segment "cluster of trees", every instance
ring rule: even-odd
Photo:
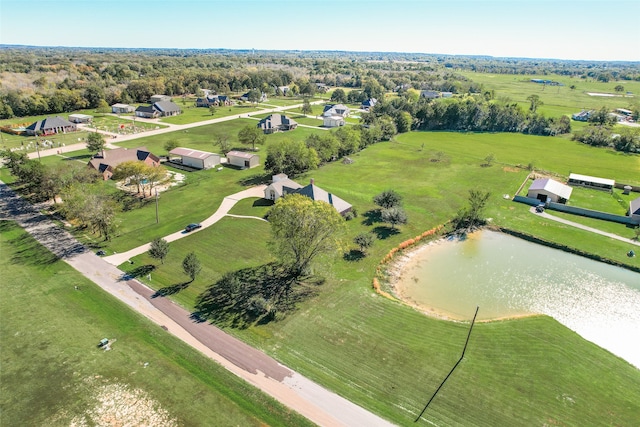
[[[640,153],[640,130],[633,128],[625,128],[614,131],[612,127],[605,124],[593,124],[578,132],[573,135],[573,140],[575,140],[589,145],[599,147],[611,147],[618,151],[630,153]]]
[[[190,278],[192,283],[200,273],[202,268],[200,260],[194,252],[189,252],[182,261],[183,272]],[[162,264],[168,255],[170,247],[168,242],[162,238],[156,238],[150,243],[149,255],[151,258],[160,260]]]

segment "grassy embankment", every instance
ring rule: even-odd
[[[468,325],[430,319],[404,306],[376,296],[371,290],[371,280],[377,262],[389,249],[400,242],[449,219],[465,201],[469,187],[493,192],[486,215],[495,223],[623,262],[638,262],[625,257],[628,245],[600,236],[547,221],[529,213],[527,206],[502,199],[503,193],[513,194],[529,172],[513,166],[533,162],[538,168],[566,175],[573,170],[630,182],[636,179],[640,158],[592,148],[561,139],[507,134],[462,134],[444,133],[413,133],[400,136],[397,143],[379,143],[358,154],[351,166],[335,162],[298,179],[303,184],[313,175],[318,185],[354,204],[362,216],[348,223],[348,239],[365,230],[380,235],[367,258],[348,262],[338,253],[317,271],[328,279],[314,298],[300,304],[298,311],[278,322],[235,329],[231,332],[352,400],[400,424],[409,425],[458,356]],[[596,422],[626,425],[632,423],[640,406],[640,394],[636,392],[640,371],[583,339],[548,317],[538,317],[477,325],[464,362],[431,407],[427,417],[437,424],[490,425],[513,425],[555,423],[582,425]],[[165,264],[154,270],[151,286],[162,287],[184,282],[179,263],[188,251],[195,251],[205,264],[202,276],[175,297],[182,304],[191,308],[197,295],[227,271],[268,262],[271,258],[264,245],[269,225],[259,221],[226,218],[213,227],[171,244],[171,252]],[[395,234],[381,223],[365,224],[364,212],[373,208],[372,196],[389,187],[403,195],[410,222]],[[266,209],[247,200],[231,213],[262,215]],[[491,168],[480,166],[489,151],[498,159]],[[134,268],[153,263],[146,254],[135,258]],[[431,162],[437,152],[445,153],[442,162]]]
[[[96,399],[106,385],[126,385],[129,390],[140,389],[182,425],[255,425],[311,425],[306,420],[285,408],[130,309],[100,289],[42,247],[13,222],[0,221],[0,268],[2,272],[2,284],[0,288],[1,338],[0,407],[2,411],[2,425],[69,425],[72,420],[98,409]],[[142,402],[118,402],[120,414],[127,414],[127,404],[142,413]],[[115,340],[110,351],[97,350],[96,345],[104,336]],[[130,417],[120,415],[119,422],[132,421]],[[115,416],[114,409],[105,413]]]

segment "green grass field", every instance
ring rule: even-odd
[[[314,176],[316,184],[352,203],[362,215],[348,223],[348,240],[360,232],[373,230],[382,224],[367,225],[362,214],[373,207],[372,196],[391,187],[404,196],[410,224],[400,227],[400,232],[376,241],[367,258],[347,262],[340,253],[325,258],[315,271],[327,279],[314,297],[299,304],[297,310],[278,322],[228,330],[232,333],[351,400],[399,424],[409,426],[457,358],[465,338],[467,325],[431,319],[407,307],[376,296],[370,286],[377,262],[393,246],[449,219],[465,202],[468,188],[486,189],[492,192],[487,212],[493,223],[634,265],[639,261],[626,258],[627,244],[538,218],[530,213],[527,206],[502,199],[504,193],[514,194],[529,172],[515,166],[535,160],[537,167],[569,175],[570,170],[635,182],[639,157],[594,149],[563,139],[507,134],[462,134],[441,132],[403,134],[394,142],[377,144],[354,156],[354,164],[331,163],[298,179],[302,184]],[[469,425],[594,424],[632,425],[640,406],[640,371],[583,339],[546,316],[477,325],[464,362],[429,409],[427,417],[437,425]],[[172,298],[190,308],[199,294],[226,272],[272,260],[264,243],[268,236],[268,226],[256,220],[227,218],[209,229],[172,243],[166,265],[156,265],[150,285],[158,289],[186,281],[178,266],[185,254],[192,250],[207,263],[203,276]],[[262,216],[266,209],[247,200],[231,213]],[[131,270],[156,263],[143,254],[121,268]],[[498,161],[490,167],[480,166],[488,152],[494,152]],[[444,152],[443,162],[431,162],[437,152]],[[225,236],[234,236],[232,244]]]
[[[122,385],[131,390],[141,390],[181,425],[200,426],[225,425],[262,426],[267,425],[290,426],[311,425],[308,421],[279,404],[139,315],[103,291],[50,253],[12,222],[0,221],[0,267],[3,279],[0,289],[0,328],[2,369],[0,373],[0,409],[2,413],[2,425],[11,426],[42,425],[68,425],[96,409],[98,395],[108,385]],[[115,339],[110,352],[97,349],[96,345],[104,337]],[[123,414],[127,403],[141,411],[134,398],[116,408]],[[120,415],[116,421],[133,423],[133,417]],[[107,410],[105,418],[116,415],[114,410]],[[139,417],[138,423],[150,422]]]
[[[494,90],[496,98],[506,97],[520,104],[523,108],[528,109],[529,103],[526,98],[531,95],[538,95],[544,104],[538,110],[546,115],[556,117],[564,114],[569,115],[579,112],[583,109],[598,109],[605,107],[611,110],[618,108],[624,108],[631,109],[640,105],[640,82],[630,81],[613,81],[606,83],[591,80],[555,75],[515,75],[466,72],[459,72],[475,82],[483,84],[485,90]],[[565,86],[546,86],[531,82],[530,79],[545,79],[560,82]],[[609,97],[588,95],[591,93],[606,93],[620,96]],[[579,129],[585,125],[579,122],[572,121],[572,127]],[[624,92],[618,93],[614,88],[618,85],[624,86]],[[621,96],[628,91],[632,92],[634,96]],[[575,85],[575,89],[570,88]]]
[[[181,101],[177,103],[183,112],[176,116],[166,117],[159,120],[162,122],[173,124],[186,124],[209,120],[211,119],[236,115],[244,114],[255,111],[259,111],[265,107],[257,106],[249,103],[239,104],[231,106],[225,106],[217,107],[214,115],[211,114],[208,108],[202,107],[196,107],[193,102],[188,102],[183,105]]]

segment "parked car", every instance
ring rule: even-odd
[[[544,212],[545,208],[545,206],[544,204],[540,204],[536,206],[535,209],[536,212],[540,213]]]
[[[190,232],[194,230],[198,229],[202,227],[201,224],[197,223],[193,223],[186,226],[184,231],[186,232]]]
[[[101,256],[105,256],[106,254],[107,253],[103,250],[98,250],[96,253],[96,255]]]

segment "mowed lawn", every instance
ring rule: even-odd
[[[513,195],[530,171],[516,166],[534,162],[538,168],[564,174],[575,171],[637,183],[638,157],[594,149],[559,138],[548,138],[509,134],[465,134],[443,133],[412,133],[399,136],[396,142],[379,143],[353,156],[354,164],[332,163],[296,179],[304,185],[313,176],[316,184],[353,204],[361,215],[349,222],[344,251],[356,246],[349,241],[360,232],[373,232],[379,236],[366,258],[354,261],[344,259],[341,252],[328,256],[316,268],[316,273],[327,279],[315,296],[298,304],[297,310],[279,321],[229,331],[342,395],[400,425],[410,425],[459,356],[469,324],[448,322],[430,318],[406,306],[377,296],[370,287],[377,262],[396,244],[448,220],[464,204],[470,187],[492,192],[486,215],[495,223],[625,262],[627,245],[606,238],[540,219],[528,211],[528,207],[503,198],[503,194]],[[548,424],[587,425],[596,424],[633,425],[640,410],[640,370],[583,339],[547,316],[477,324],[464,360],[429,408],[425,417],[436,425],[541,425]],[[186,281],[178,263],[192,249],[203,262],[203,276],[172,298],[190,308],[199,294],[226,272],[272,260],[263,239],[268,239],[268,225],[253,219],[224,219],[213,227],[170,244],[170,254],[164,266],[143,255],[120,267],[133,270],[139,266],[156,264],[150,285],[158,289]],[[395,234],[379,222],[368,223],[365,213],[374,207],[372,197],[389,187],[401,193],[410,222]],[[263,216],[266,207],[245,200],[232,214]],[[490,167],[481,166],[488,153],[493,153],[497,161]]]
[[[619,108],[631,109],[640,105],[640,82],[630,81],[621,81],[599,82],[592,79],[588,79],[550,74],[546,75],[519,75],[466,72],[459,72],[474,81],[483,85],[485,90],[495,90],[495,98],[506,97],[528,109],[530,103],[526,98],[531,95],[538,95],[544,104],[539,108],[540,112],[548,116],[556,117],[564,114],[569,115],[579,112],[583,109],[599,109],[603,107],[612,110]],[[530,79],[539,79],[550,80],[562,83],[564,86],[552,86],[533,83]],[[592,96],[588,93],[600,93],[611,94],[620,96]],[[584,126],[581,122],[572,121],[572,127],[580,128]],[[623,86],[624,92],[616,92],[615,87],[619,85]],[[634,96],[623,96],[627,91],[632,92]],[[575,85],[575,89],[570,88]]]
[[[312,425],[307,420],[285,408],[130,309],[87,280],[65,263],[57,259],[13,222],[0,221],[0,268],[2,272],[2,285],[0,289],[0,359],[3,367],[0,373],[0,405],[3,426],[68,425],[82,416],[102,409],[96,400],[106,387],[120,385],[131,391],[142,390],[153,403],[151,415],[158,413],[156,404],[177,421],[176,425],[199,426],[262,426],[266,425],[289,426]],[[129,405],[142,412],[143,398],[139,395],[117,405],[110,411],[107,407],[105,418],[114,417],[116,408],[120,413],[118,419],[110,418],[112,422],[133,422],[124,405]],[[114,340],[111,351],[103,351],[95,346],[104,337]],[[137,419],[141,424],[149,420]]]

